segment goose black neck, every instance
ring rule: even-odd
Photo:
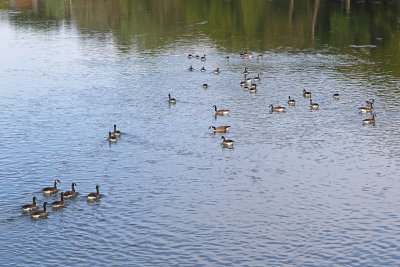
[[[75,192],[74,186],[75,186],[73,182],[72,187],[72,191]]]
[[[57,188],[57,181],[55,181],[54,184],[54,188]]]

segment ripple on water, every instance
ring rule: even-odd
[[[41,259],[43,265],[86,265],[101,262],[105,265],[123,265],[127,263],[143,266],[170,265],[396,265],[398,259],[399,201],[397,175],[399,169],[397,97],[387,90],[397,90],[398,78],[378,74],[368,75],[357,68],[370,63],[357,57],[322,52],[281,49],[264,53],[264,60],[244,60],[233,54],[219,52],[209,40],[196,48],[196,53],[205,52],[209,58],[205,63],[187,59],[185,39],[176,47],[139,55],[134,51],[116,52],[112,43],[102,46],[98,40],[86,39],[83,48],[76,31],[65,29],[62,33],[73,38],[74,45],[60,43],[55,39],[43,38],[34,32],[28,46],[38,53],[19,59],[23,68],[8,68],[0,71],[10,92],[0,99],[5,115],[0,117],[1,136],[8,141],[0,143],[0,238],[4,255],[0,260],[0,265],[8,265],[11,259],[21,265],[34,265]],[[40,189],[52,185],[54,179],[60,179],[60,191],[70,190],[72,181],[77,183],[78,197],[67,201],[67,207],[57,211],[49,210],[48,218],[36,220],[21,212],[20,206],[31,202],[33,194],[38,197],[38,204],[58,200],[60,195],[44,197]],[[358,108],[371,98],[376,98],[377,123],[376,127],[362,127],[362,120],[368,116],[358,113]],[[245,93],[240,85],[245,64],[249,69],[251,78],[261,72],[257,94]],[[231,125],[231,130],[223,136],[235,141],[234,149],[221,149],[221,134],[211,134],[209,125]],[[116,144],[109,144],[105,138],[115,122],[122,133]],[[320,105],[320,110],[310,111],[309,100],[302,97],[303,88],[312,92],[312,99]],[[94,192],[96,184],[100,185],[101,200],[87,203],[87,193]],[[229,116],[214,117],[212,105],[231,110]],[[67,64],[46,55],[60,55],[71,50],[71,57]],[[286,112],[279,114],[269,112],[269,104],[286,106]],[[186,71],[190,63],[198,71],[203,65],[211,72]],[[177,99],[176,105],[167,105],[168,92]],[[294,108],[287,105],[288,95],[297,100]],[[332,92],[338,92],[342,97],[335,102]],[[218,67],[222,70],[218,76],[210,71]],[[205,90],[200,86],[206,82],[211,86]],[[383,86],[375,87],[384,80],[389,80]],[[37,61],[44,57],[50,64]],[[227,54],[232,59],[228,62],[223,59]],[[21,79],[14,79],[17,72]]]

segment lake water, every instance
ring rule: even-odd
[[[0,242],[0,265],[33,266],[122,266],[345,266],[400,265],[400,100],[400,6],[397,2],[309,1],[178,1],[0,1]],[[35,220],[21,211],[21,205],[29,204],[35,195],[39,204],[59,200],[59,195],[47,197],[42,194],[42,187],[52,186],[55,179],[60,179],[60,191],[71,190],[71,183],[76,182],[78,197],[68,201],[65,208],[55,211],[50,208],[47,218]],[[240,85],[246,65],[252,78],[261,73],[256,93],[245,92]],[[376,125],[363,125],[363,120],[372,116],[357,112],[369,99],[375,99]],[[99,184],[102,199],[88,204],[86,196]],[[122,133],[114,145],[106,141],[114,123]],[[212,134],[209,125],[231,125],[228,134]],[[308,98],[303,98],[303,89],[312,92],[312,101],[319,104],[319,110],[310,110]],[[229,116],[214,117],[213,105],[230,111]],[[221,135],[234,141],[233,149],[221,147]],[[270,113],[269,104],[287,107],[284,113]],[[254,55],[253,59],[239,57],[246,49]],[[189,53],[207,57],[206,61],[188,57]],[[288,95],[296,100],[296,106],[287,105]],[[177,100],[177,104],[168,104],[168,93]],[[340,94],[340,100],[332,99],[335,92]],[[219,66],[220,75],[212,73]]]

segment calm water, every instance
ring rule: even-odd
[[[338,1],[278,1],[136,1],[0,1],[0,139],[0,265],[44,265],[218,266],[339,265],[400,265],[400,137],[399,4]],[[60,191],[70,190],[71,182],[77,183],[78,196],[59,211],[49,210],[48,218],[36,220],[21,212],[21,205],[30,203],[33,196],[37,196],[39,205],[57,200],[59,196],[44,197],[40,189],[52,185],[55,179],[61,180]],[[256,94],[243,91],[240,85],[246,65],[252,77],[262,73]],[[223,135],[235,141],[234,150],[221,147],[221,134],[212,134],[209,125],[231,125],[230,132]],[[371,115],[358,113],[358,107],[365,106],[365,100],[375,99],[376,125],[363,126],[362,121]],[[108,144],[107,137],[115,122],[122,133],[116,144]],[[312,91],[312,100],[320,105],[320,110],[310,111],[308,99],[302,97],[302,89]],[[86,201],[87,193],[94,192],[99,183],[102,200],[92,203]],[[230,116],[214,118],[212,105],[230,110]],[[264,58],[243,59],[238,55],[246,49]],[[286,112],[279,114],[269,112],[269,104],[285,106]],[[206,62],[186,57],[190,53],[207,57]],[[175,105],[168,105],[168,92],[178,100]],[[287,105],[288,95],[297,100],[294,108]],[[340,93],[340,100],[333,100],[332,93]],[[218,76],[211,72],[218,67],[222,70]],[[203,83],[209,83],[209,89],[201,88]],[[190,64],[196,69],[188,72]]]

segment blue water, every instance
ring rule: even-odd
[[[0,14],[0,129],[0,265],[65,266],[87,265],[174,266],[247,266],[311,265],[315,266],[384,265],[400,265],[400,186],[398,174],[400,170],[399,99],[398,92],[399,78],[373,68],[373,64],[353,54],[342,54],[328,50],[295,50],[284,48],[251,52],[265,55],[261,60],[239,58],[240,51],[228,52],[217,48],[211,40],[195,43],[182,39],[170,46],[147,50],[116,44],[111,36],[104,38],[96,33],[86,34],[67,24],[44,31],[9,23],[12,13],[2,10]],[[77,183],[78,197],[67,201],[66,208],[56,211],[50,210],[47,218],[35,220],[21,212],[21,205],[29,204],[33,196],[38,197],[38,205],[59,200],[59,196],[44,197],[40,189],[52,185],[55,179],[60,179],[60,191],[70,190],[72,181]],[[244,92],[240,84],[245,65],[249,67],[251,78],[262,72],[257,93]],[[358,109],[370,98],[375,98],[376,125],[362,126],[362,120],[371,116],[358,113]],[[231,125],[230,132],[222,135],[235,141],[233,150],[221,147],[221,134],[212,134],[209,125]],[[108,144],[107,137],[115,122],[122,133],[116,144]],[[308,99],[302,97],[302,89],[313,92],[312,100],[320,105],[319,111],[310,111]],[[85,197],[100,184],[101,200],[89,204]],[[230,110],[230,116],[214,118],[212,105]],[[286,106],[286,112],[279,114],[269,112],[269,104]],[[187,58],[188,53],[207,55],[207,62]],[[297,101],[293,108],[286,104],[289,95]],[[168,104],[168,93],[178,100],[175,105]],[[332,93],[340,93],[340,100],[333,100]],[[222,70],[218,76],[211,72],[218,67]],[[187,70],[191,64],[196,69],[192,73]],[[203,83],[209,83],[209,89],[201,88]],[[202,65],[208,70],[200,73]]]

